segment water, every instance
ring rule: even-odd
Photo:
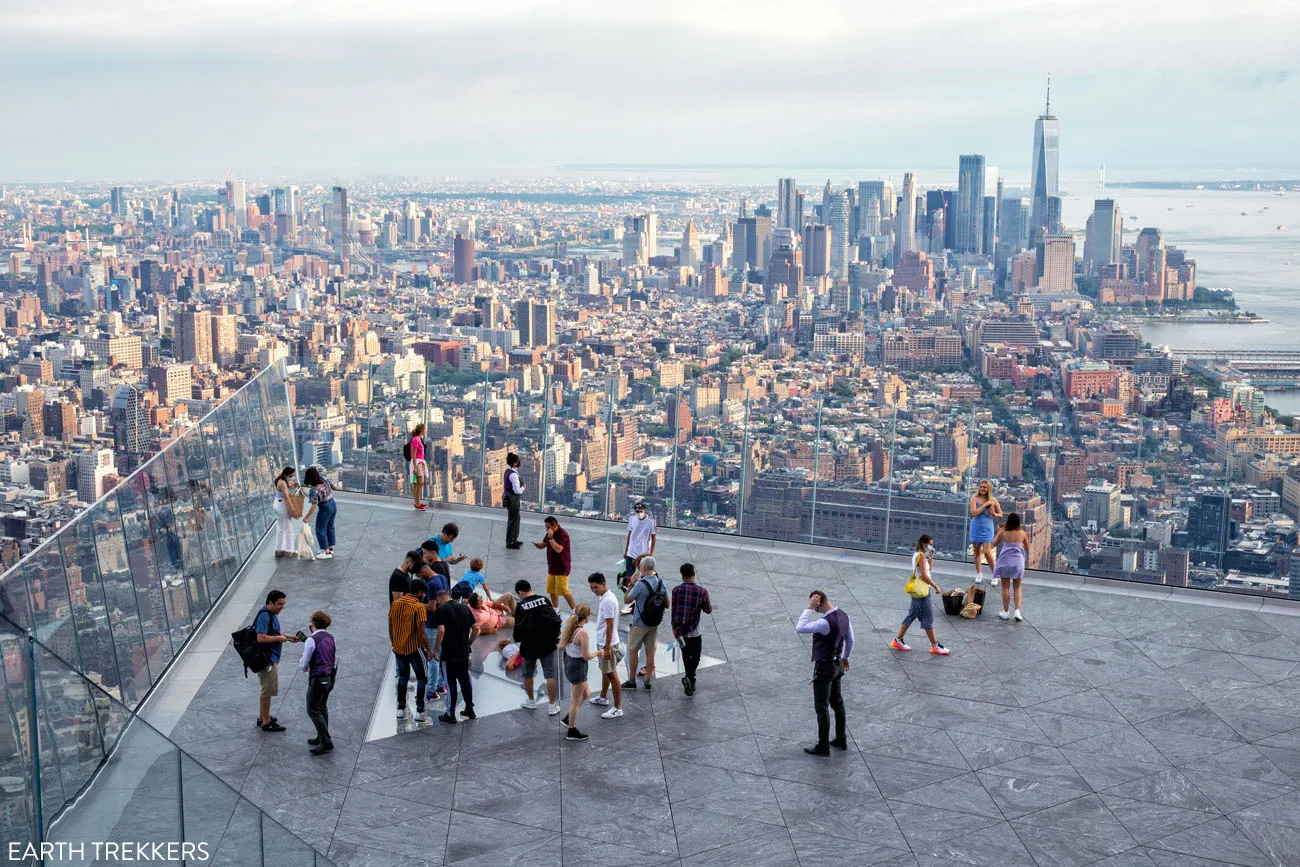
[[[1112,188],[1105,194],[1118,202],[1124,215],[1125,243],[1132,243],[1141,227],[1160,227],[1167,243],[1185,250],[1197,263],[1197,283],[1202,286],[1233,288],[1239,308],[1271,320],[1261,325],[1183,324],[1144,323],[1140,328],[1145,340],[1174,347],[1297,348],[1296,335],[1300,328],[1300,194],[1276,195],[1270,192],[1224,192],[1208,190],[1147,190]],[[1101,194],[1095,187],[1083,194],[1070,196],[1062,205],[1067,226],[1084,226],[1094,198]],[[1300,390],[1267,393],[1267,404],[1285,413],[1300,412]]]

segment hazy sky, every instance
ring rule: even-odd
[[[1053,107],[1062,124],[1062,172],[1091,172],[1105,162],[1114,176],[1209,168],[1217,176],[1300,167],[1300,1],[1287,0],[543,0],[0,0],[0,179],[217,178],[232,170],[251,179],[476,174],[578,163],[908,166],[953,176],[959,152],[982,152],[1010,178],[1027,174],[1034,118],[1042,108],[1044,77],[1053,76]]]

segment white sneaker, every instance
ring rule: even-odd
[[[407,712],[405,708],[397,709],[396,718],[399,720],[403,720],[407,718]]]
[[[423,711],[417,711],[414,717],[414,721],[422,723],[426,720],[426,713]]]
[[[539,701],[535,699],[526,699],[522,701],[520,707],[526,709],[534,709],[539,705]]]
[[[1001,610],[1003,611],[999,611],[997,616],[1004,621],[1008,621],[1011,616],[1009,612],[1005,610]]]
[[[548,707],[548,716],[552,716],[556,715],[560,713],[561,709],[560,705],[557,703],[551,703]]]
[[[590,704],[604,706],[609,705],[609,701],[603,696],[598,695],[591,698],[590,700]]]
[[[621,708],[613,707],[601,714],[601,717],[605,719],[610,719],[621,718],[624,714]]]
[[[1021,611],[1017,608],[1014,612],[1014,620],[1017,622],[1022,622],[1023,618]]]
[[[982,574],[977,574],[977,576],[974,583],[978,585],[983,583],[983,578]]]
[[[317,554],[316,557],[318,559],[333,559],[333,554],[326,552],[322,552],[324,553]]]
[[[996,588],[1000,586],[1000,579],[996,576],[992,576],[990,579],[990,587]]]

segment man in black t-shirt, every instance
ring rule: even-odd
[[[478,627],[470,607],[459,601],[452,600],[447,589],[439,586],[437,597],[438,606],[433,616],[437,632],[434,654],[441,662],[448,689],[448,700],[446,712],[439,717],[440,721],[453,724],[457,721],[455,711],[458,699],[457,687],[464,691],[465,708],[460,715],[467,719],[476,719],[473,704],[472,687],[469,674],[470,653],[472,646],[478,635]]]
[[[389,591],[390,597],[387,603],[390,605],[409,591],[411,580],[411,574],[417,571],[419,566],[422,562],[422,558],[419,552],[413,551],[408,551],[401,565],[390,574],[389,585]]]

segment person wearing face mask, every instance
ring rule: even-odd
[[[625,589],[631,582],[636,570],[637,560],[643,556],[653,556],[657,537],[657,526],[653,517],[649,515],[644,502],[637,502],[628,521],[628,532],[625,542],[623,578],[623,585]]]

